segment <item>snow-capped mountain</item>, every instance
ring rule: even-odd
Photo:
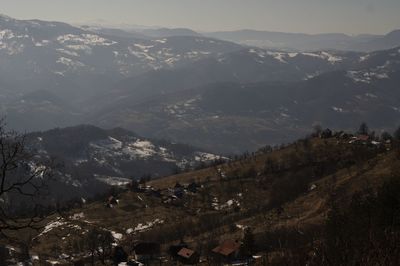
[[[178,37],[146,39],[140,39],[133,37],[118,37],[110,35],[98,34],[84,28],[78,28],[64,23],[33,20],[17,20],[4,16],[0,16],[0,69],[2,79],[6,79],[8,83],[15,84],[19,88],[18,93],[40,89],[47,89],[62,95],[69,95],[72,99],[75,93],[80,92],[80,97],[93,93],[93,87],[97,87],[96,91],[103,89],[111,83],[118,80],[122,77],[134,76],[153,69],[168,68],[194,61],[217,54],[240,49],[239,45],[223,41],[200,37]],[[92,81],[100,78],[101,82]]]
[[[129,131],[121,129],[104,130],[93,126],[83,125],[74,127],[50,130],[45,132],[32,133],[27,136],[27,142],[31,150],[43,158],[52,159],[57,163],[61,163],[63,167],[56,167],[57,177],[56,188],[61,183],[74,191],[73,195],[92,195],[112,185],[125,185],[133,179],[138,179],[147,175],[158,177],[172,174],[180,169],[190,169],[206,163],[210,163],[223,157],[194,148],[190,146],[166,141],[143,138]]]
[[[25,131],[40,130],[89,123],[107,128],[120,127],[127,128],[145,136],[170,139],[204,147],[215,152],[239,152],[260,147],[266,143],[279,143],[286,142],[305,134],[316,122],[340,128],[366,121],[379,128],[392,129],[397,122],[398,98],[399,67],[400,57],[399,48],[375,52],[305,51],[291,52],[242,46],[234,43],[197,36],[181,36],[187,31],[172,31],[170,37],[149,37],[113,30],[95,29],[91,27],[74,27],[64,23],[36,21],[23,21],[1,16],[0,21],[0,112],[7,117],[11,128]],[[398,36],[394,33],[389,36],[392,41]]]
[[[212,69],[208,74],[208,78],[198,75],[203,67],[196,71],[191,71],[175,69],[169,77],[183,76],[181,79],[164,79],[160,91],[170,88],[185,88],[149,98],[147,101],[135,102],[140,92],[133,81],[128,81],[122,95],[129,96],[111,104],[104,112],[96,112],[91,121],[102,126],[111,126],[134,127],[142,134],[175,140],[182,140],[193,145],[201,145],[215,151],[232,152],[242,152],[250,148],[255,149],[265,143],[273,144],[291,141],[308,133],[314,124],[318,123],[328,127],[353,130],[363,121],[369,122],[370,126],[380,130],[392,130],[399,124],[400,96],[398,91],[400,55],[399,48],[371,53],[337,53],[331,52],[295,53],[275,52],[252,48],[246,50],[221,56]],[[155,91],[158,87],[153,82],[152,87]],[[201,83],[202,78],[210,82]],[[159,123],[155,121],[168,121],[168,123]],[[190,87],[190,83],[198,85]],[[147,80],[153,80],[150,75]],[[147,114],[141,117],[137,114]],[[128,84],[133,85],[129,90]]]
[[[78,70],[99,73],[103,73],[111,69],[127,76],[138,74],[138,71],[143,71],[171,66],[200,59],[208,55],[232,51],[241,47],[228,42],[205,38],[198,36],[194,37],[186,36],[175,36],[149,40],[136,38],[120,37],[103,34],[97,34],[85,28],[77,28],[64,23],[33,20],[17,20],[0,15],[0,54],[5,57],[10,56],[32,56],[32,61],[27,67],[33,68],[37,72],[48,70],[59,75],[64,75]],[[31,52],[41,55],[47,55],[48,58],[42,58],[29,53]],[[17,58],[13,57],[13,62]]]
[[[148,72],[142,75],[121,80],[111,89],[102,94],[98,94],[92,100],[97,104],[90,104],[94,107],[90,111],[97,116],[100,109],[104,112],[110,112],[117,108],[140,104],[154,97],[189,90],[209,84],[220,82],[229,82],[248,83],[272,81],[277,82],[298,81],[305,80],[326,72],[346,69],[358,63],[363,53],[339,52],[290,53],[253,48],[243,48],[243,49],[210,57],[179,67]]]
[[[152,70],[163,69],[169,69],[223,53],[241,49],[239,45],[233,43],[196,36],[175,36],[163,38],[138,38],[134,36],[118,36],[94,32],[85,27],[79,28],[65,23],[34,20],[18,20],[5,16],[0,16],[0,112],[10,118],[12,127],[25,131],[48,129],[57,126],[67,126],[83,122],[82,117],[82,112],[86,105],[82,103],[89,98],[104,92],[113,87],[115,83],[125,78],[137,76]],[[44,100],[32,95],[39,95],[42,91],[45,95]]]

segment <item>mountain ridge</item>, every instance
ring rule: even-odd
[[[106,192],[113,186],[123,186],[134,180],[138,180],[145,176],[151,176],[155,178],[188,169],[192,169],[211,162],[225,158],[184,144],[174,143],[168,141],[145,138],[122,128],[104,129],[91,125],[80,125],[71,127],[54,129],[46,131],[30,133],[26,134],[26,144],[29,151],[36,155],[36,160],[52,161],[63,166],[55,169],[56,173],[51,183],[52,192],[49,201],[55,198],[62,202],[73,198],[80,197],[90,198]],[[69,189],[67,195],[61,191],[63,186]]]

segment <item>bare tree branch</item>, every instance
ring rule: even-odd
[[[37,229],[41,228],[38,224],[44,219],[39,217],[39,203],[40,196],[44,195],[46,187],[46,182],[51,175],[51,168],[48,163],[43,162],[32,154],[27,147],[25,135],[12,131],[6,130],[4,119],[0,119],[0,235],[3,237],[8,237],[6,232],[28,228]],[[18,213],[18,204],[29,204],[29,211],[22,217]]]

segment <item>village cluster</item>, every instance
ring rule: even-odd
[[[196,250],[181,239],[180,243],[169,246],[167,256],[162,252],[160,243],[152,242],[137,242],[129,256],[121,246],[115,247],[115,254],[114,258],[116,265],[122,266],[129,265],[167,265],[179,263],[181,265],[194,265],[206,263],[207,258],[201,256],[201,252]],[[128,189],[134,192],[138,193],[138,199],[143,202],[145,197],[141,197],[140,194],[160,199],[163,204],[174,206],[182,206],[185,196],[192,196],[199,192],[204,186],[193,181],[187,184],[181,184],[178,182],[172,187],[164,189],[156,189],[152,186],[143,184],[134,181],[127,185]],[[211,259],[215,262],[232,265],[249,265],[262,258],[261,256],[244,255],[241,251],[243,247],[243,243],[242,239],[228,239],[221,240],[220,244],[212,248],[209,253],[213,254]],[[225,207],[229,208],[235,206],[241,206],[237,200],[230,200],[223,204],[219,204],[217,198],[213,198],[212,207],[216,210],[221,210]],[[140,224],[136,229],[128,229],[127,233],[146,231],[158,223],[163,223],[158,219],[147,225]],[[115,196],[110,196],[104,205],[108,208],[115,208],[119,204],[119,200]],[[245,226],[237,225],[237,227],[243,231],[243,236],[248,228]],[[219,174],[225,175],[222,170],[218,169]]]

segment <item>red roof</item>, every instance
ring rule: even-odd
[[[359,140],[364,141],[368,141],[369,140],[369,136],[367,135],[360,135],[356,138]]]
[[[240,246],[240,244],[238,241],[232,240],[225,240],[221,245],[217,247],[212,250],[214,253],[218,253],[224,256],[228,256],[235,252],[239,250]]]
[[[182,248],[178,253],[179,256],[183,257],[188,259],[189,258],[196,252],[187,248]]]

